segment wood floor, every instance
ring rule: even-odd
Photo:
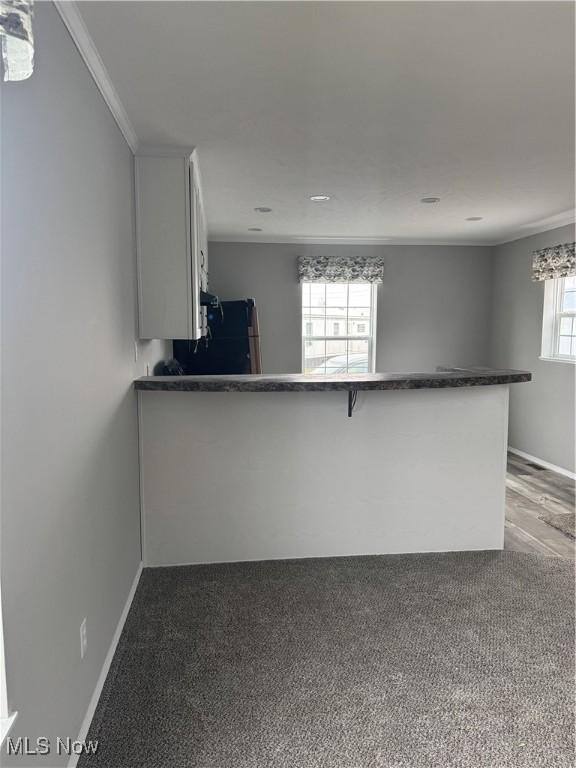
[[[507,478],[506,507],[505,549],[513,550],[569,559],[574,559],[575,543],[571,537],[540,519],[545,513],[567,514],[574,511],[575,503],[575,485],[574,480],[531,463],[509,452]]]

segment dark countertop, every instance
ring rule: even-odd
[[[342,375],[264,374],[236,375],[152,376],[140,378],[134,381],[135,390],[142,391],[266,392],[392,390],[450,388],[508,384],[531,381],[531,373],[526,371],[481,368],[465,369],[445,368],[435,372],[413,373],[385,373]]]

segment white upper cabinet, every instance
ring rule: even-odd
[[[144,339],[199,339],[205,332],[205,318],[200,306],[200,290],[207,288],[207,238],[196,150],[170,148],[143,149],[135,158],[136,213],[139,305],[139,336]]]

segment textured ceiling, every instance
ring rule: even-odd
[[[175,2],[82,2],[79,9],[141,142],[198,146],[211,236],[218,239],[287,240],[302,238],[490,243],[529,233],[533,224],[565,223],[563,214],[574,206],[574,5],[568,2]],[[311,203],[308,196],[323,193],[332,196],[328,203]],[[426,206],[418,202],[425,196],[440,196],[440,203]],[[272,213],[254,213],[255,206],[271,206]],[[464,221],[481,215],[482,221]]]

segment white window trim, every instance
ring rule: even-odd
[[[0,748],[11,729],[16,719],[18,713],[15,712],[10,715],[8,713],[8,705],[6,679],[6,672],[3,633],[1,594],[0,592]]]
[[[541,352],[539,359],[544,361],[576,364],[576,356],[563,355],[558,352],[559,334],[559,321],[562,315],[567,316],[576,316],[576,312],[561,313],[559,308],[562,297],[564,282],[563,277],[544,281],[544,293]]]
[[[341,341],[356,340],[368,340],[368,348],[369,373],[374,373],[376,369],[376,344],[377,322],[377,309],[378,283],[371,283],[371,301],[370,326],[372,330],[372,335],[353,336],[341,335],[331,337],[325,336],[306,336],[301,330],[301,371],[303,374],[305,367],[305,342],[318,340],[335,339]],[[302,293],[303,283],[301,283],[301,301],[300,306],[302,307]],[[300,310],[302,317],[302,308]]]
[[[2,592],[0,578],[0,747],[1,747],[9,733],[17,717],[18,712],[9,713],[7,689],[7,674],[5,656],[4,634],[3,627]],[[2,370],[3,356],[0,348],[0,374]],[[0,432],[2,424],[2,411],[0,408]],[[2,272],[0,268],[0,287],[2,287]],[[0,509],[0,526],[1,524],[1,511]],[[0,474],[2,464],[0,460]],[[2,479],[0,475],[0,486]],[[0,198],[0,208],[2,202]],[[0,263],[3,261],[0,257]]]

